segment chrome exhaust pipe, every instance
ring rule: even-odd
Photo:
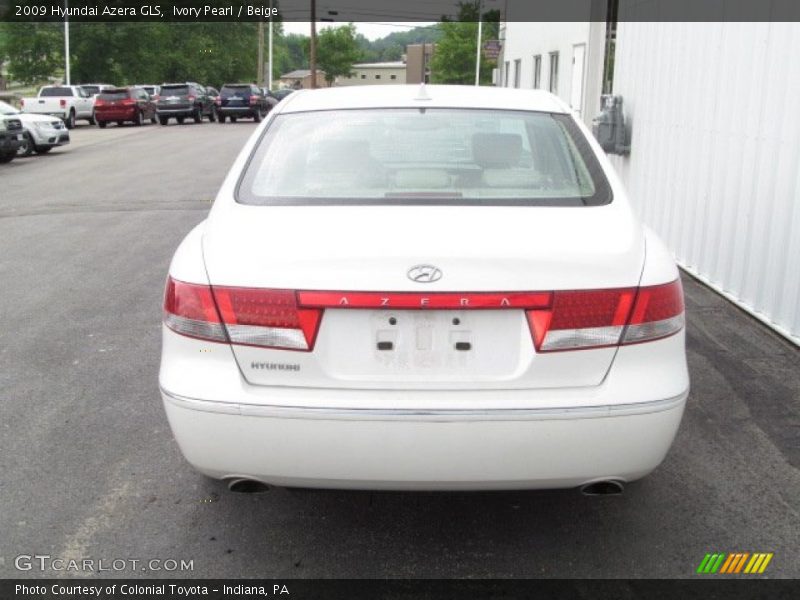
[[[585,484],[579,489],[584,496],[598,496],[619,495],[623,493],[624,489],[624,482],[617,480],[601,480]]]
[[[227,484],[229,491],[237,493],[249,494],[258,493],[269,491],[269,486],[262,482],[255,480],[244,478],[234,478],[228,480]]]

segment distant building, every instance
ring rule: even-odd
[[[419,83],[429,83],[431,74],[430,67],[430,61],[435,51],[435,44],[430,43],[408,45],[406,49],[406,83],[412,84]]]
[[[280,84],[284,87],[288,87],[296,89],[302,89],[311,88],[311,71],[307,69],[302,69],[290,72],[283,75],[279,78]],[[317,83],[316,87],[327,87],[327,83],[325,79],[325,72],[317,69]]]
[[[353,65],[352,70],[352,75],[349,77],[338,77],[334,85],[341,86],[364,85],[380,85],[405,84],[407,75],[407,64],[401,61],[388,62],[362,63]]]
[[[504,26],[504,44],[502,57],[498,62],[499,72],[496,83],[504,87],[547,90],[560,97],[580,115],[586,124],[590,124],[592,119],[599,111],[606,37],[606,22],[533,22],[507,21]]]

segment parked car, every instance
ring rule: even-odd
[[[59,117],[64,121],[68,129],[74,128],[77,120],[85,120],[94,125],[94,100],[79,86],[49,85],[42,87],[36,97],[26,97],[21,100],[23,112],[31,114],[40,114]]]
[[[0,163],[7,163],[13,160],[17,156],[18,149],[23,142],[23,129],[21,121],[16,116],[7,116],[0,114]]]
[[[170,426],[187,461],[206,475],[227,481],[232,489],[257,489],[270,485],[306,487],[439,490],[579,487],[589,493],[612,492],[652,471],[664,459],[679,426],[689,390],[685,349],[683,293],[676,263],[663,243],[640,223],[605,153],[566,103],[546,91],[433,85],[336,88],[301,92],[289,102],[279,104],[245,144],[218,193],[207,219],[186,236],[172,259],[165,292],[160,389]]]
[[[219,122],[224,123],[226,118],[230,118],[231,122],[236,122],[238,118],[252,118],[256,122],[260,122],[271,108],[260,88],[251,84],[225,84],[222,88],[216,103]]]
[[[282,100],[295,91],[295,90],[288,88],[281,88],[281,89],[270,91],[269,94],[270,95],[277,100],[280,101]]]
[[[153,123],[157,123],[156,112],[156,106],[144,89],[136,87],[128,87],[126,88],[113,88],[105,90],[99,94],[95,102],[95,118],[99,127],[104,128],[110,122],[116,122],[119,126],[126,122],[132,122],[139,127],[147,120]]]
[[[215,121],[215,107],[213,102],[203,86],[193,82],[166,84],[161,85],[159,97],[156,102],[157,116],[161,125],[167,125],[170,118],[175,118],[178,123],[182,124],[186,118],[191,118],[197,123],[201,123],[205,116],[211,121]]]
[[[156,101],[159,94],[160,86],[151,84],[138,84],[134,87],[138,87],[144,89],[153,100]]]
[[[109,84],[81,84],[80,86],[89,97],[96,98],[98,94],[106,90],[115,88],[116,86]]]
[[[63,121],[57,118],[42,115],[22,113],[12,106],[0,100],[0,117],[12,117],[20,121],[23,129],[21,144],[18,150],[18,154],[27,156],[35,152],[41,155],[48,152],[53,148],[70,143],[70,135]]]

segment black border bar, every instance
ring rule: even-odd
[[[494,11],[502,21],[535,21],[542,22],[571,21],[606,21],[609,14],[618,21],[742,22],[800,21],[800,3],[796,0],[481,0],[482,15]],[[264,21],[274,17],[269,16],[270,0],[171,0],[0,0],[0,21],[39,22],[57,22],[65,20],[63,10],[68,4],[71,22],[231,22]],[[439,22],[442,18],[457,19],[459,12],[459,3],[477,0],[316,0],[316,16],[319,21],[348,22]],[[310,21],[312,0],[272,0],[272,6],[278,9],[278,20],[304,22]]]

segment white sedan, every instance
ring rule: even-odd
[[[277,105],[243,148],[221,188],[209,216],[184,239],[173,257],[165,291],[160,389],[170,426],[185,457],[197,470],[243,492],[271,485],[331,488],[440,490],[579,487],[588,493],[619,492],[625,483],[646,476],[662,462],[679,427],[689,388],[685,355],[683,295],[677,266],[661,241],[638,221],[606,156],[565,104],[547,92],[447,86],[376,86],[296,92]]]
[[[26,134],[22,145],[18,151],[20,155],[29,155],[35,152],[41,154],[49,152],[53,148],[70,143],[70,133],[61,119],[49,116],[22,112],[0,100],[0,115],[13,116],[21,121]]]

